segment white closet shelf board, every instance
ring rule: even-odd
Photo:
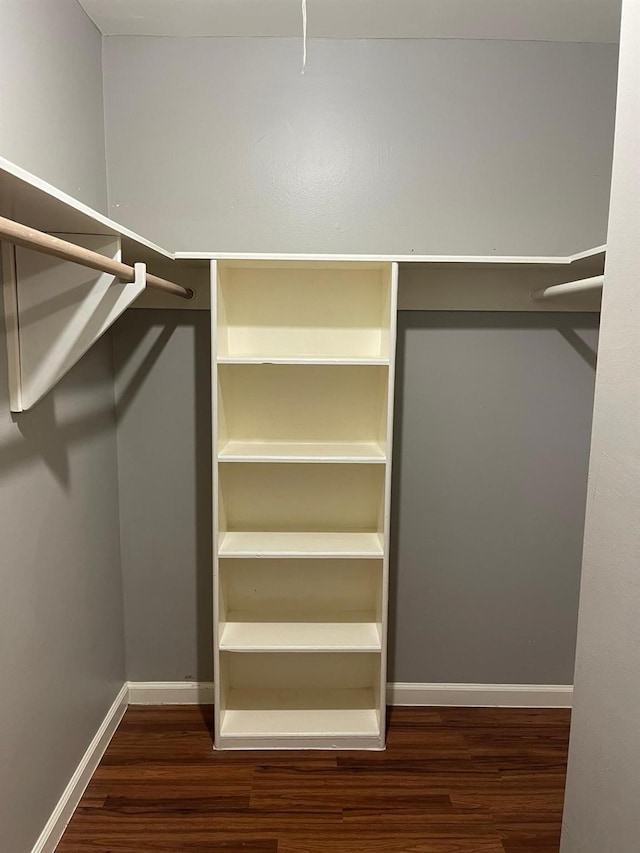
[[[222,462],[270,462],[345,463],[349,464],[366,463],[384,464],[386,460],[386,450],[380,442],[314,442],[242,441],[230,440],[220,444],[217,458]]]
[[[150,271],[165,278],[176,280],[195,291],[195,297],[187,302],[169,295],[147,290],[142,294],[139,302],[134,303],[134,307],[144,307],[208,309],[209,303],[207,265],[200,262],[186,261],[176,264],[173,253],[129,229],[6,159],[0,156],[0,215],[43,232],[66,234],[70,242],[79,242],[74,235],[103,235],[119,238],[123,260],[128,264],[145,263]]]
[[[134,261],[149,263],[155,260],[173,260],[173,254],[143,237],[124,227],[50,184],[0,156],[0,207],[1,215],[42,231],[72,234],[109,235],[120,238],[123,256]]]
[[[552,304],[533,301],[531,295],[533,291],[566,282],[601,274],[604,268],[604,253],[598,249],[574,257],[569,266],[465,263],[404,264],[401,271],[398,301],[400,310],[485,311],[539,311],[540,304],[545,304],[545,310],[598,312],[600,308],[600,296],[594,293],[575,294],[554,299]]]
[[[40,230],[67,234],[108,235],[120,238],[123,259],[128,263],[146,262],[149,271],[181,283],[195,291],[195,297],[187,302],[147,289],[134,304],[133,308],[161,308],[189,310],[209,310],[210,302],[207,274],[208,261],[215,259],[234,262],[260,261],[337,262],[383,263],[395,261],[403,264],[399,301],[402,310],[515,310],[536,311],[599,310],[594,300],[573,297],[554,301],[553,306],[545,302],[533,303],[528,298],[528,292],[524,287],[514,294],[503,287],[498,294],[494,288],[477,287],[469,295],[466,290],[451,294],[451,299],[436,296],[436,304],[431,306],[431,293],[425,293],[425,288],[407,287],[405,281],[406,270],[419,264],[484,265],[488,268],[503,266],[559,268],[586,258],[594,258],[605,253],[606,245],[564,256],[481,256],[413,254],[407,255],[347,255],[247,253],[243,254],[205,251],[172,251],[160,246],[93,209],[54,186],[0,156],[0,215]],[[568,280],[562,275],[555,279],[547,277],[532,284],[533,289]],[[323,359],[315,363],[330,363]]]
[[[11,410],[17,412],[29,409],[42,398],[145,289],[145,264],[135,264],[135,282],[123,283],[110,274],[97,272],[82,266],[3,243],[2,248],[3,274],[3,291],[6,317],[10,399]],[[121,256],[119,239],[106,235],[101,236],[73,235],[75,243],[119,261]]]
[[[218,364],[261,364],[306,365],[369,366],[389,366],[389,359],[384,357],[347,356],[300,355],[296,356],[286,355],[260,355],[234,356],[222,355],[217,358]]]
[[[554,312],[578,311],[599,312],[600,299],[588,294],[574,295],[554,300],[553,305],[544,301],[534,302],[530,297],[530,291],[603,272],[606,245],[600,246],[564,256],[381,255],[292,255],[200,253],[176,252],[176,258],[218,259],[219,266],[230,268],[288,261],[293,264],[350,263],[372,264],[395,261],[400,263],[398,302],[399,310],[446,310]],[[340,358],[306,355],[293,358],[285,353],[226,353],[218,352],[218,363],[384,363],[370,356],[365,359],[352,359],[353,353]],[[186,307],[202,307],[194,304]]]
[[[74,234],[104,234],[120,236],[124,257],[139,254],[138,260],[149,263],[151,259],[177,260],[286,261],[336,261],[374,263],[386,262],[417,263],[477,263],[500,264],[505,263],[566,265],[580,259],[607,252],[604,245],[564,256],[469,256],[461,255],[389,254],[383,255],[238,253],[203,251],[174,251],[164,248],[120,224],[10,161],[0,156],[0,215],[15,219],[40,230]]]
[[[380,558],[384,555],[382,534],[376,532],[364,533],[266,532],[227,532],[221,534],[218,547],[218,555],[222,558],[330,558],[334,557],[349,558]]]
[[[297,614],[295,618],[280,618],[275,614],[267,621],[258,621],[255,612],[231,611],[221,626],[219,646],[221,651],[252,652],[325,652],[338,651],[361,652],[380,652],[382,648],[381,626],[375,621],[374,615],[368,612],[354,612],[344,611],[326,615],[324,620],[321,614]]]
[[[338,262],[370,264],[395,262],[400,263],[453,263],[496,264],[569,265],[577,260],[606,253],[606,244],[576,253],[564,256],[497,256],[406,254],[361,255],[357,254],[288,254],[266,253],[237,253],[176,251],[174,257],[178,260],[211,260],[235,262],[244,266],[247,262],[340,263]]]

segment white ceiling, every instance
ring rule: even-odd
[[[308,0],[308,36],[330,38],[445,38],[502,39],[616,43],[618,39],[621,0]],[[301,32],[301,0],[78,0],[104,35],[193,36],[299,36]]]

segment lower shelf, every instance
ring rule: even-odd
[[[290,649],[268,652],[221,650],[216,678],[217,700],[215,748],[224,749],[384,749],[384,711],[380,652],[346,651],[319,651],[302,654]]]
[[[336,738],[357,737],[378,737],[380,733],[379,713],[374,707],[374,691],[369,689],[308,689],[304,690],[268,689],[234,689],[228,694],[226,707],[221,720],[221,735],[239,738],[277,738],[316,737],[331,740]]]

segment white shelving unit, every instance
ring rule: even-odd
[[[384,748],[390,481],[397,282],[397,263],[304,260],[228,260],[212,262],[215,615],[215,744],[218,749],[318,748]]]

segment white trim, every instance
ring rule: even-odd
[[[572,704],[573,687],[568,685],[475,684],[450,683],[393,683],[387,685],[387,700],[390,705],[399,706],[442,706],[481,707],[570,708]]]
[[[173,256],[177,260],[210,260],[257,261],[314,262],[343,262],[388,263],[392,262],[407,263],[462,263],[485,264],[512,264],[567,265],[573,262],[575,256],[503,256],[431,255],[409,254],[339,254],[323,253],[303,254],[287,253],[283,254],[273,253],[248,253],[176,251]],[[586,254],[581,252],[579,257],[588,256],[595,250],[587,250]]]
[[[84,792],[92,777],[127,708],[128,684],[125,682],[86,751],[34,846],[31,853],[53,853]]]
[[[567,685],[472,684],[456,683],[388,683],[387,688],[387,704],[396,706],[520,707],[541,708],[550,707],[569,708],[572,704],[573,686]],[[134,705],[157,704],[213,704],[214,686],[212,682],[129,682],[129,702]]]
[[[607,248],[606,244],[604,244],[599,246],[585,250],[581,252],[573,254],[569,258],[569,262],[572,263],[584,259],[594,257],[601,254],[606,254]]]
[[[2,265],[3,296],[6,334],[8,375],[10,410],[14,412],[20,412],[24,410],[22,399],[22,375],[20,345],[18,290],[16,264],[16,251],[15,246],[6,242],[0,242],[0,258]]]
[[[129,704],[134,705],[191,704],[213,704],[214,690],[214,682],[189,682],[179,681],[177,682],[129,682]]]

